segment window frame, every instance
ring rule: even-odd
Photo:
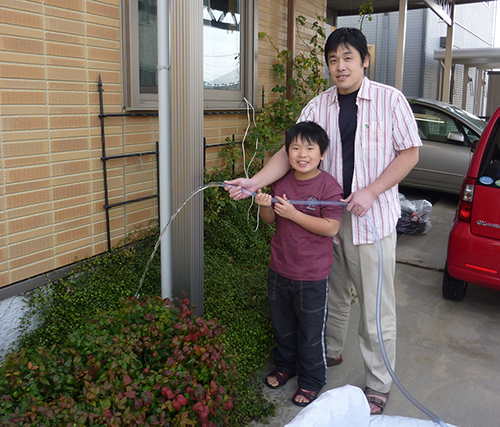
[[[204,109],[211,111],[223,111],[242,110],[246,109],[245,97],[252,105],[257,98],[258,58],[257,48],[258,44],[258,0],[242,0],[241,34],[242,52],[241,71],[242,75],[240,91],[227,91],[211,89],[204,89]],[[137,0],[126,0],[121,2],[122,70],[122,83],[123,103],[125,111],[158,110],[158,94],[141,93],[139,85],[139,48],[138,15]]]

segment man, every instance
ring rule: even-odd
[[[350,288],[353,283],[359,299],[361,313],[358,337],[365,367],[365,392],[372,414],[380,414],[384,409],[388,398],[392,380],[384,364],[379,347],[376,329],[376,303],[378,268],[378,254],[374,235],[364,217],[367,213],[372,218],[380,237],[383,254],[383,270],[381,312],[381,321],[384,343],[391,366],[395,365],[396,333],[396,311],[394,289],[396,234],[395,226],[400,215],[400,209],[397,185],[418,162],[418,148],[421,144],[413,114],[403,94],[394,88],[370,81],[363,73],[370,63],[366,37],[356,28],[339,28],[330,35],[325,46],[325,57],[333,86],[316,97],[304,108],[298,121],[312,120],[325,128],[331,141],[323,166],[343,187],[344,199],[348,204],[344,212],[338,234],[340,245],[334,245],[334,262],[329,281],[329,315],[326,334],[329,367],[342,362],[342,355],[349,317],[351,298]],[[246,197],[241,191],[241,187],[254,191],[271,183],[285,174],[289,167],[283,148],[251,179],[239,179],[228,182],[236,186],[229,189],[231,197],[237,200]]]

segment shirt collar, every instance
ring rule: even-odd
[[[365,76],[362,81],[358,94],[357,98],[359,99],[363,99],[370,100],[371,98],[371,81]],[[330,99],[330,104],[336,103],[338,100],[338,95],[337,86],[334,85],[329,89],[331,98]]]

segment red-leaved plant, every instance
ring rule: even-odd
[[[9,354],[0,369],[0,426],[85,426],[89,425],[124,426],[146,426],[161,425],[190,426],[197,425],[207,427],[227,424],[233,404],[233,391],[231,384],[236,380],[235,359],[224,351],[224,331],[216,321],[193,317],[188,299],[178,301],[177,305],[168,299],[154,298],[141,300],[133,298],[123,302],[119,310],[94,317],[82,330],[70,335],[63,346],[37,349],[35,353],[27,354],[24,349]]]

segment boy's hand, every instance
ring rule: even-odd
[[[272,199],[271,195],[264,193],[259,189],[256,196],[255,195],[255,200],[256,204],[262,207],[271,207],[272,203]]]
[[[283,197],[276,196],[276,199],[281,203],[275,203],[274,210],[276,214],[284,218],[288,219],[293,220],[293,218],[296,214],[298,212],[294,206],[287,201],[286,194],[284,194]]]

